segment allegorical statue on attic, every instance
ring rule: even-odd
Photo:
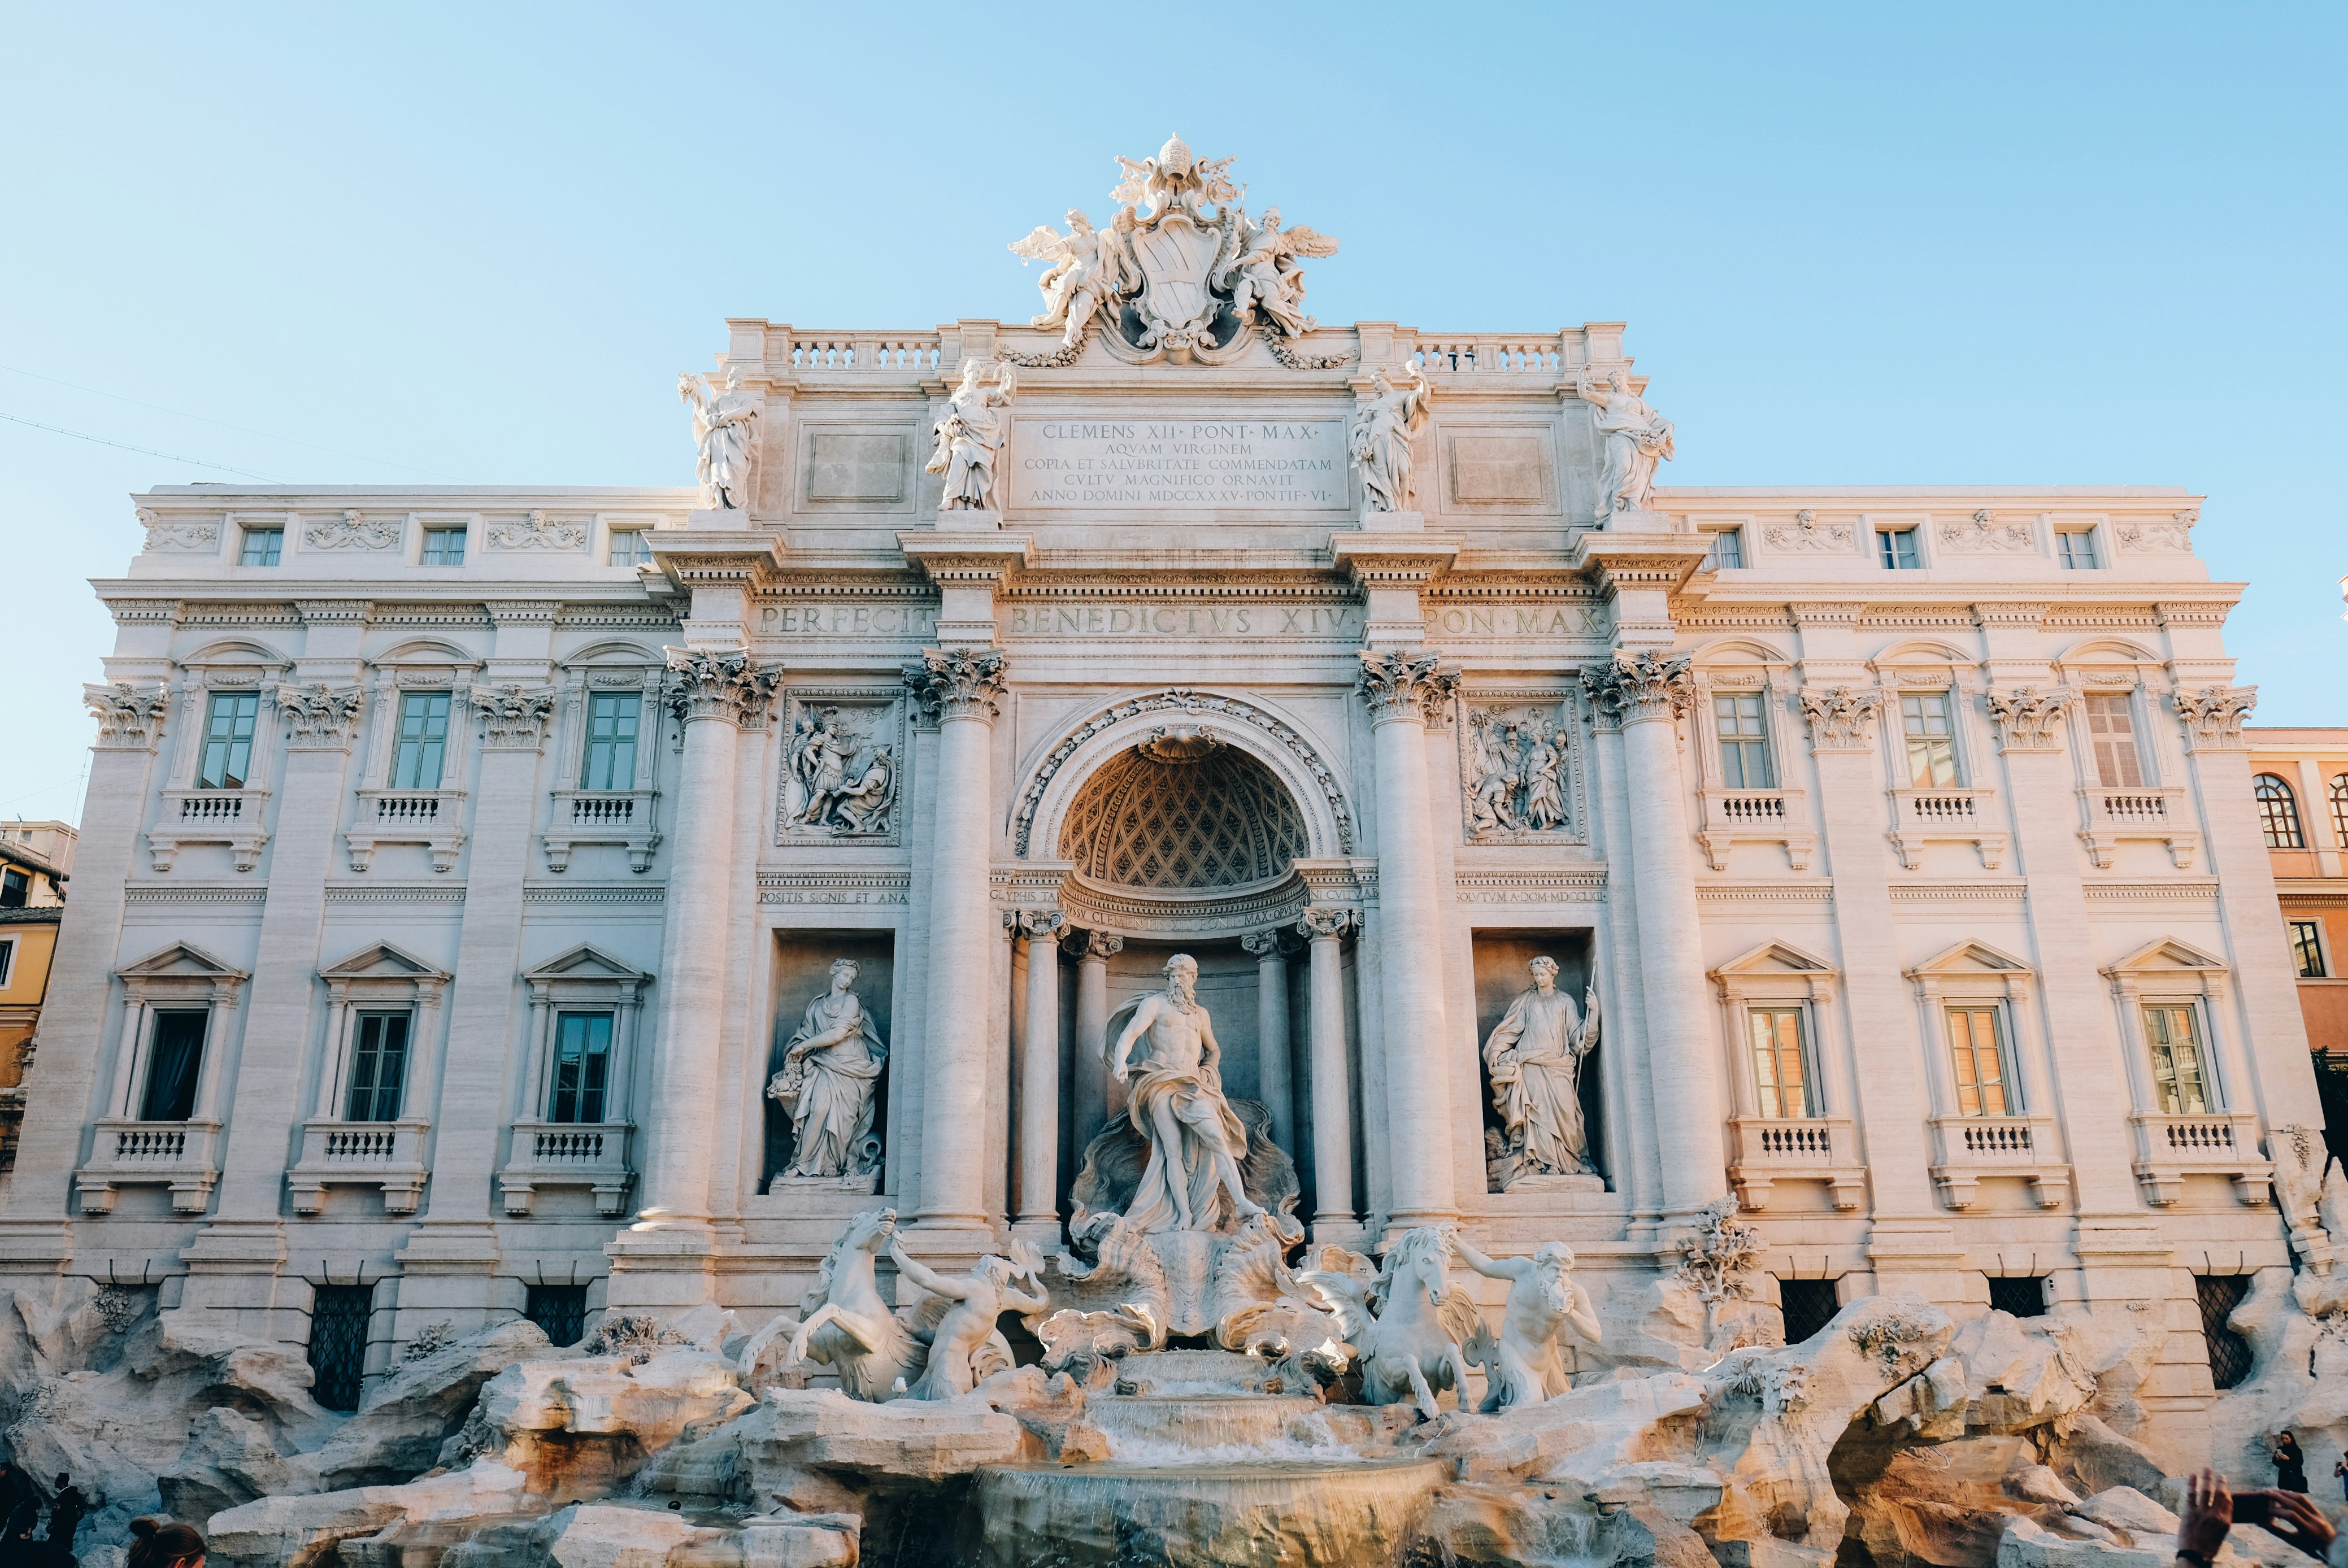
[[[1049,263],[1039,282],[1046,307],[1031,324],[1062,331],[1059,354],[1027,358],[1021,363],[1066,364],[1097,323],[1116,357],[1138,364],[1154,360],[1225,362],[1244,350],[1247,334],[1259,331],[1277,343],[1309,333],[1315,324],[1301,309],[1305,291],[1300,260],[1334,256],[1339,241],[1300,225],[1283,226],[1277,208],[1252,220],[1240,200],[1245,192],[1228,175],[1234,158],[1199,160],[1177,135],[1152,159],[1117,159],[1126,176],[1111,196],[1117,210],[1107,228],[1096,228],[1086,212],[1070,210],[1066,234],[1041,225],[1009,248],[1023,258]]]
[[[1015,393],[1015,372],[1009,363],[998,363],[992,384],[985,380],[987,363],[974,359],[965,362],[960,384],[952,395],[948,411],[934,427],[935,447],[925,471],[944,476],[940,512],[963,510],[994,511],[998,482],[998,464],[1009,430],[1008,407]]]
[[[1587,992],[1589,1009],[1585,1017],[1570,996],[1556,988],[1559,964],[1546,955],[1530,960],[1532,985],[1516,997],[1484,1044],[1483,1054],[1503,1129],[1505,1167],[1512,1175],[1596,1174],[1579,1095],[1583,1061],[1600,1040],[1600,1011],[1594,988]]]
[[[1412,473],[1415,440],[1427,425],[1431,388],[1422,374],[1414,384],[1397,384],[1382,367],[1374,374],[1371,394],[1357,405],[1348,433],[1348,452],[1363,475],[1366,511],[1398,512],[1409,510],[1414,490]]]
[[[697,450],[696,475],[701,492],[701,505],[705,509],[747,510],[751,501],[751,477],[759,449],[763,396],[742,388],[739,369],[728,366],[723,394],[712,393],[707,378],[682,374],[677,384],[681,398],[691,407],[693,429]]]
[[[1577,381],[1577,396],[1593,406],[1602,447],[1597,521],[1602,526],[1617,512],[1647,510],[1658,464],[1675,456],[1674,426],[1643,400],[1632,388],[1627,370],[1618,365],[1601,377],[1585,366]]]

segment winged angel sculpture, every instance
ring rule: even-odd
[[[1197,159],[1177,135],[1152,159],[1117,159],[1126,176],[1111,195],[1118,209],[1107,229],[1097,229],[1084,211],[1070,210],[1066,234],[1041,225],[1008,248],[1025,259],[1049,263],[1038,282],[1046,307],[1031,324],[1062,332],[1063,351],[1045,363],[1067,364],[1097,323],[1128,359],[1212,360],[1239,349],[1247,332],[1257,331],[1291,364],[1284,341],[1303,337],[1316,324],[1303,311],[1303,260],[1334,256],[1340,242],[1302,225],[1285,226],[1276,207],[1251,220],[1228,171],[1237,159]]]

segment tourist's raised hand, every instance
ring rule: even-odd
[[[2195,1552],[2206,1560],[2213,1558],[2224,1542],[2233,1522],[2233,1500],[2224,1477],[2212,1469],[2204,1469],[2188,1479],[2178,1537],[2178,1552]]]
[[[2271,1500],[2271,1515],[2265,1528],[2274,1534],[2318,1559],[2325,1557],[2339,1532],[2308,1496],[2297,1492],[2276,1490],[2266,1493]]]

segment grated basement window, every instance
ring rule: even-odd
[[[574,1346],[584,1337],[587,1286],[582,1285],[528,1286],[525,1316],[543,1330],[553,1346],[561,1348]]]
[[[2227,1327],[2228,1318],[2247,1295],[2250,1280],[2249,1276],[2196,1276],[2195,1282],[2211,1374],[2215,1387],[2221,1390],[2237,1387],[2249,1376],[2252,1356],[2248,1343]]]
[[[1825,1327],[1838,1311],[1836,1280],[1828,1279],[1778,1279],[1778,1285],[1787,1345],[1801,1344]]]
[[[1992,1276],[1988,1278],[1991,1307],[2018,1317],[2034,1317],[2046,1314],[2045,1276]]]
[[[372,1303],[373,1286],[317,1286],[312,1311],[308,1360],[314,1372],[314,1397],[322,1407],[346,1412],[356,1410],[362,1389]]]

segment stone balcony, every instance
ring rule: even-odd
[[[237,871],[252,871],[269,838],[265,826],[270,792],[263,789],[169,789],[162,791],[157,820],[146,834],[152,868],[159,873],[169,872],[182,845],[218,844],[229,845]]]
[[[80,1211],[93,1214],[112,1213],[119,1187],[127,1185],[167,1185],[175,1214],[203,1214],[219,1176],[221,1123],[217,1121],[151,1122],[109,1117],[96,1122],[92,1159],[75,1173]]]
[[[352,1122],[316,1118],[304,1122],[301,1155],[287,1174],[296,1213],[314,1215],[323,1209],[324,1189],[331,1185],[372,1185],[380,1187],[386,1214],[412,1214],[417,1207],[428,1172],[422,1155],[430,1123],[419,1117],[386,1122]]]
[[[2079,835],[2098,869],[2111,869],[2116,846],[2122,840],[2159,840],[2168,847],[2175,870],[2190,870],[2198,856],[2199,840],[2187,792],[2180,787],[2124,789],[2081,788],[2078,792],[2084,825]]]
[[[1859,1153],[1850,1120],[1843,1117],[1772,1118],[1738,1116],[1731,1118],[1732,1153],[1729,1174],[1743,1208],[1758,1212],[1767,1207],[1775,1184],[1787,1180],[1826,1183],[1833,1207],[1839,1212],[1857,1209],[1864,1203],[1866,1167]]]
[[[2262,1204],[2270,1200],[2272,1165],[2259,1151],[2258,1118],[2250,1114],[2220,1112],[2199,1114],[2137,1113],[2129,1118],[2137,1151],[2133,1168],[2148,1204],[2163,1208],[2178,1203],[2188,1175],[2219,1175],[2232,1181],[2238,1199],[2245,1204]]]
[[[466,791],[450,789],[417,790],[359,790],[355,822],[344,835],[351,867],[355,873],[367,870],[376,847],[388,844],[414,844],[427,846],[436,873],[453,870],[466,837],[465,823]]]
[[[1977,1203],[1980,1182],[1992,1178],[2017,1178],[2029,1183],[2034,1204],[2045,1210],[2061,1206],[2070,1187],[2069,1168],[2060,1156],[2051,1119],[2039,1116],[1936,1116],[1931,1120],[1935,1150],[1930,1175],[1948,1208],[1962,1211]]]
[[[1815,847],[1816,833],[1808,815],[1803,791],[1787,789],[1749,790],[1708,789],[1702,791],[1702,826],[1698,835],[1712,871],[1726,870],[1730,848],[1740,841],[1783,844],[1792,870],[1806,870]]]
[[[565,1123],[529,1121],[513,1122],[510,1159],[499,1174],[507,1214],[519,1216],[531,1214],[538,1188],[586,1187],[593,1192],[599,1214],[610,1216],[624,1214],[626,1194],[634,1177],[628,1155],[633,1123]]]
[[[550,873],[566,872],[573,849],[581,845],[620,845],[627,850],[632,872],[647,872],[663,836],[657,829],[657,790],[605,791],[559,790],[552,792],[551,825],[541,835]]]
[[[1921,868],[1925,845],[1931,841],[1959,841],[1972,843],[1979,852],[1984,870],[1996,870],[2001,866],[2009,836],[2002,827],[1993,825],[1994,791],[1961,787],[1931,788],[1903,787],[1892,789],[1896,825],[1891,835],[1906,870]]]

